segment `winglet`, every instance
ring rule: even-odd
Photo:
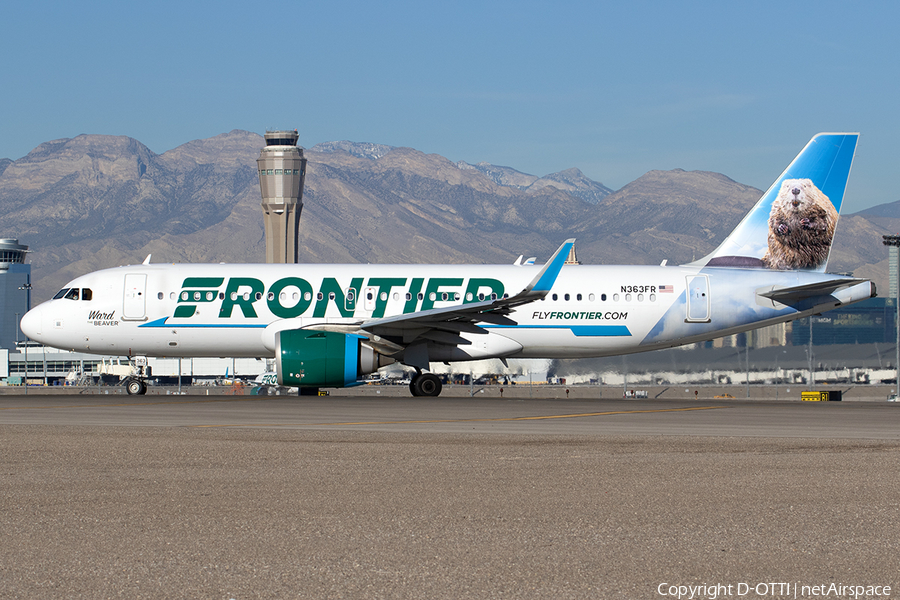
[[[575,242],[575,238],[570,238],[563,243],[556,252],[544,265],[538,274],[518,296],[526,296],[530,297],[534,296],[543,297],[549,292],[556,280]]]

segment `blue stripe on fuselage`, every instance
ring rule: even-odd
[[[164,317],[138,326],[141,328],[160,328],[164,327],[187,328],[221,328],[225,329],[236,328],[265,328],[268,324],[200,324],[178,323],[167,323],[168,317]]]
[[[627,326],[621,325],[519,325],[515,326],[493,325],[483,325],[483,329],[501,329],[514,330],[537,329],[553,329],[562,330],[566,329],[571,330],[576,337],[619,337],[632,335]]]

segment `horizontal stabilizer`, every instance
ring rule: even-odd
[[[858,278],[843,278],[839,279],[829,280],[798,286],[776,288],[763,292],[758,292],[759,295],[784,304],[791,304],[812,297],[827,295],[831,294],[838,290],[854,286],[861,283],[867,282],[870,280]]]

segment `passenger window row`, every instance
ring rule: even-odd
[[[63,288],[52,299],[64,299],[88,301],[92,300],[92,290],[88,288]],[[429,294],[429,300],[457,301],[461,298],[459,292],[442,292],[439,297],[433,292]],[[480,302],[487,299],[496,300],[498,295],[493,293],[488,296],[480,292],[477,297]],[[562,296],[563,301],[572,301],[572,295],[565,292]],[[624,295],[625,302],[631,302],[634,298],[633,294],[628,293]],[[587,301],[596,302],[596,295],[592,293],[587,295]],[[638,302],[644,302],[645,295],[640,293],[635,295]],[[612,301],[617,302],[621,300],[620,294],[616,293],[612,295]],[[559,301],[561,296],[557,293],[553,293],[550,297],[554,301]],[[654,292],[647,297],[650,302],[655,302],[657,298]],[[583,301],[583,295],[579,293],[575,295],[574,301]],[[470,302],[474,299],[471,293],[466,293],[466,301]],[[608,299],[607,294],[600,294],[600,301],[604,302]],[[194,292],[194,300],[201,300],[200,292]],[[425,295],[420,292],[417,296],[417,300],[422,301]],[[207,292],[207,301],[212,299],[213,292]],[[406,301],[412,300],[412,294],[406,293]],[[157,296],[161,301],[164,297],[163,292],[159,292]],[[188,300],[186,292],[182,292],[182,300]],[[174,300],[176,296],[174,292],[170,292],[170,299]],[[286,294],[282,291],[280,299],[285,300]],[[350,291],[348,299],[352,302],[354,298]],[[224,299],[224,295],[221,291],[218,295],[220,299]],[[322,301],[322,294],[318,293],[316,298]],[[307,291],[304,297],[308,301],[310,295]],[[263,295],[256,293],[256,300],[260,299]],[[400,297],[394,292],[394,301]],[[386,294],[382,293],[382,300],[386,300]],[[333,299],[335,294],[331,293],[328,298]],[[298,295],[294,292],[293,296],[296,301]],[[249,294],[244,294],[245,300],[249,298]],[[503,298],[508,298],[510,294],[504,294]],[[270,294],[269,300],[275,298]],[[237,296],[233,292],[232,296]]]
[[[645,299],[645,295],[641,293],[634,295],[630,293],[626,293],[623,298],[626,302],[630,302],[634,299],[642,303]],[[566,293],[562,295],[562,301],[572,301],[572,294]],[[622,299],[619,293],[614,293],[612,296],[612,302],[618,302]],[[652,293],[646,298],[651,302],[655,302],[657,298],[656,293]],[[554,293],[550,296],[553,301],[560,301],[560,294]],[[590,302],[596,302],[596,296],[592,293],[586,298]],[[579,293],[575,295],[575,301],[583,301],[583,295]],[[607,294],[604,293],[600,295],[600,301],[604,302],[608,299]]]

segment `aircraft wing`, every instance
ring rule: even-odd
[[[565,241],[530,283],[518,293],[510,297],[433,309],[385,318],[364,321],[358,328],[375,335],[386,337],[402,337],[405,344],[421,337],[441,343],[458,344],[471,343],[457,335],[462,332],[477,334],[488,333],[477,324],[482,323],[513,326],[517,323],[507,316],[512,308],[544,298],[554,284],[575,240],[570,239]]]
[[[866,279],[856,278],[843,278],[823,281],[810,284],[787,287],[777,287],[764,291],[758,291],[759,295],[780,303],[790,305],[808,298],[832,294],[834,291],[870,281]]]

